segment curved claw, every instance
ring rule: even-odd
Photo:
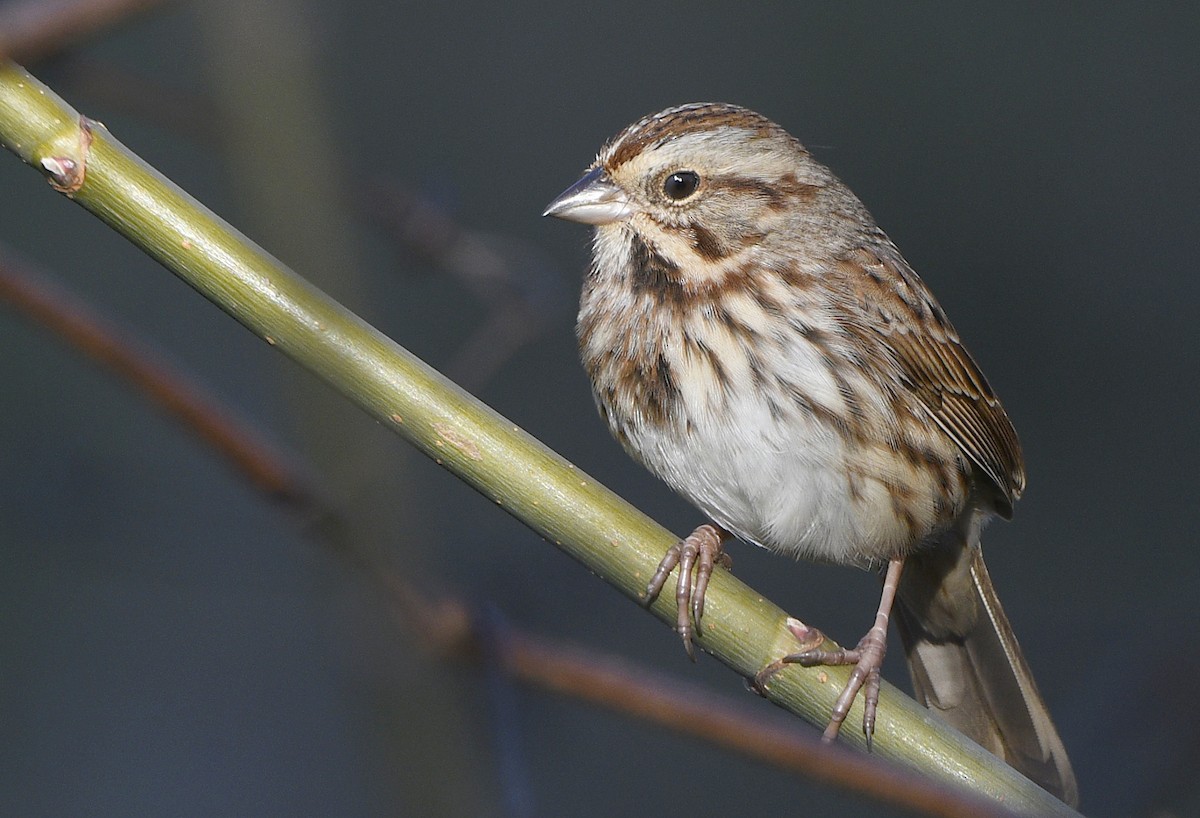
[[[808,626],[797,620],[789,617],[785,626],[793,637],[797,639],[804,650],[784,656],[768,664],[758,671],[750,682],[752,689],[764,696],[771,678],[788,664],[800,664],[805,667],[824,663],[818,660],[808,664],[809,657],[816,655],[825,656],[831,653],[818,650],[819,646],[827,639],[821,630]]]
[[[690,658],[696,661],[693,639],[703,614],[706,591],[715,566],[719,564],[728,568],[732,562],[722,549],[726,533],[714,525],[704,524],[667,551],[647,586],[643,604],[649,605],[660,595],[672,571],[678,566],[675,597],[677,610],[676,629]]]
[[[679,562],[682,543],[682,540],[673,545],[664,556],[647,586],[642,603],[647,607],[653,603],[660,594],[671,572]]]
[[[768,684],[773,676],[785,667],[788,657],[784,657],[770,663],[759,670],[749,682],[750,688],[755,692],[762,696],[766,696]]]
[[[699,559],[695,586],[692,596],[692,614],[694,622],[698,625],[703,615],[707,589],[711,577],[717,565],[732,571],[732,557],[722,549],[723,537],[716,542],[715,548],[700,548]]]

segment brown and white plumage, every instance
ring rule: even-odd
[[[900,620],[919,697],[989,748],[1069,801],[1076,796],[1069,763],[990,584],[978,547],[978,534],[991,515],[1009,516],[1026,483],[1019,441],[1003,408],[936,301],[857,198],[795,139],[767,118],[737,106],[702,103],[669,109],[636,122],[606,145],[583,178],[554,202],[547,213],[595,225],[593,261],[583,288],[578,328],[581,352],[601,413],[626,450],[730,534],[782,553],[859,566],[890,564],[889,578],[899,580]],[[863,672],[876,674],[888,612],[882,607]]]

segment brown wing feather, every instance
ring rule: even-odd
[[[880,247],[854,251],[842,271],[856,270],[860,278],[857,289],[861,304],[869,304],[872,313],[869,330],[876,333],[893,355],[901,375],[937,423],[1000,491],[998,511],[1006,517],[1025,487],[1025,473],[1019,442],[1013,427],[1000,402],[928,289],[890,243]],[[919,326],[921,331],[913,332],[907,327]]]

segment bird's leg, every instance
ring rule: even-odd
[[[646,605],[651,604],[661,593],[672,570],[678,565],[676,591],[677,613],[677,631],[683,641],[689,657],[695,662],[695,654],[692,640],[694,631],[698,631],[703,613],[706,590],[715,566],[719,564],[729,570],[733,560],[723,551],[723,545],[729,534],[714,524],[705,524],[698,527],[688,536],[671,547],[663,558],[647,587],[644,599]]]
[[[824,742],[832,742],[836,737],[860,689],[864,689],[863,729],[869,750],[872,742],[880,687],[880,672],[886,651],[887,633],[890,616],[904,562],[903,558],[896,558],[889,561],[885,577],[880,603],[873,626],[854,649],[830,651],[815,649],[783,657],[782,663],[796,663],[806,667],[825,665],[855,665],[853,673],[834,706],[829,723],[822,737]]]

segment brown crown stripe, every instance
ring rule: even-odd
[[[696,103],[670,109],[644,118],[622,132],[601,151],[601,160],[611,169],[620,166],[639,154],[648,147],[694,132],[711,130],[726,126],[756,131],[765,136],[788,136],[782,128],[761,115],[738,106],[721,103]]]

